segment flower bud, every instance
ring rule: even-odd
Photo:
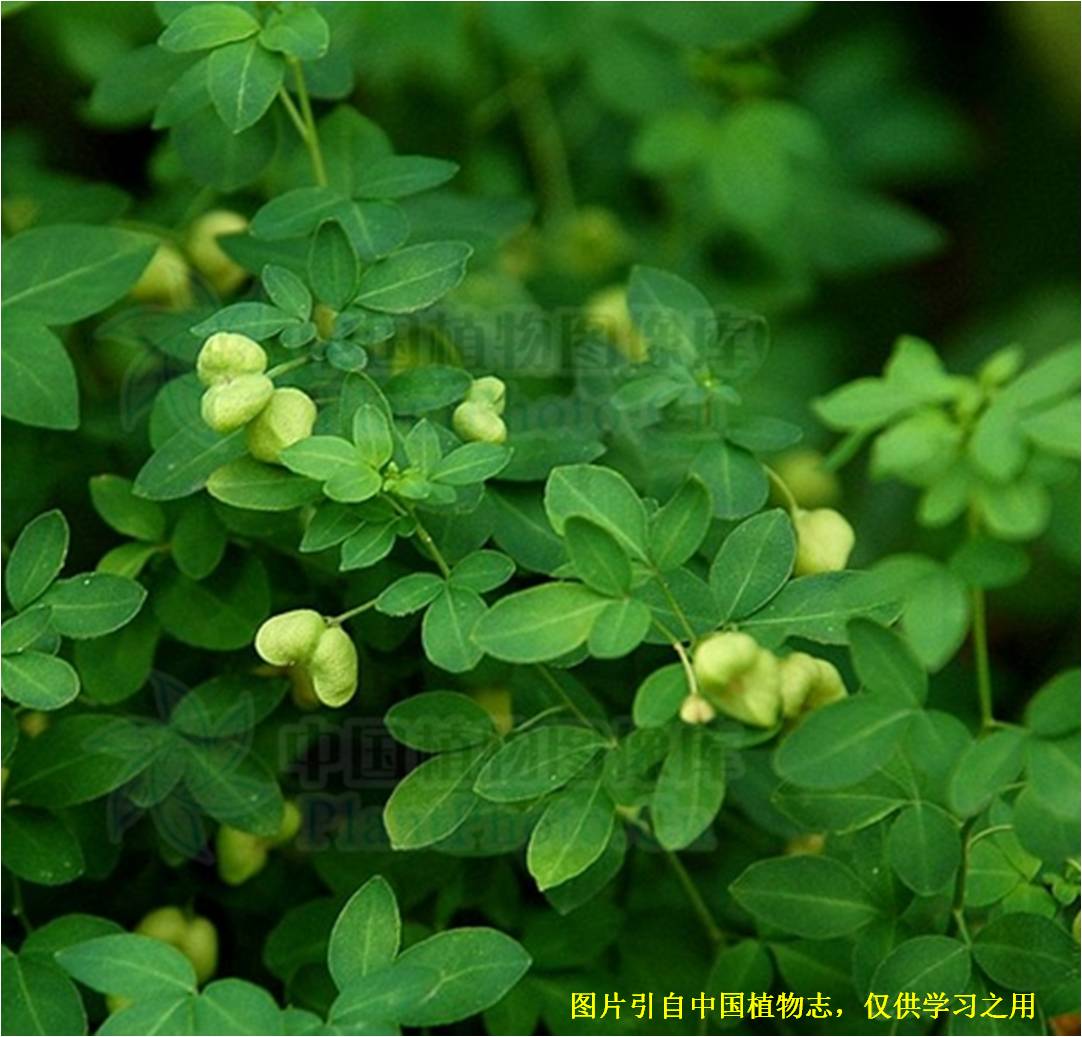
[[[135,927],[135,932],[169,944],[182,952],[192,963],[199,984],[205,982],[217,971],[218,945],[216,929],[208,919],[200,916],[189,917],[177,907],[162,907],[149,912]],[[119,1010],[120,1006],[111,1010]]]
[[[787,718],[795,717],[802,711],[809,693],[819,676],[819,672],[816,659],[805,652],[794,652],[780,661],[780,691],[783,715]]]
[[[506,441],[507,435],[506,426],[501,417],[486,405],[472,400],[467,400],[459,405],[455,410],[452,417],[452,424],[456,433],[464,440],[500,444]]]
[[[794,572],[798,576],[841,570],[845,567],[855,542],[855,534],[847,520],[834,509],[822,508],[810,511],[798,510],[793,519],[797,538],[797,549]]]
[[[253,834],[239,830],[228,825],[221,825],[218,830],[215,842],[218,874],[222,881],[229,885],[237,886],[243,884],[260,872],[266,866],[268,855],[268,845],[266,840]]]
[[[356,648],[348,634],[339,626],[330,626],[322,633],[306,666],[311,677],[315,693],[321,702],[332,707],[344,705],[356,691],[358,679],[358,660]]]
[[[297,609],[271,617],[261,625],[256,635],[255,648],[260,657],[272,665],[283,666],[306,663],[313,653],[320,638],[327,628],[323,617],[316,611],[309,609]]]
[[[737,632],[724,632],[714,634],[700,642],[694,650],[693,667],[696,678],[702,687],[724,685],[735,676],[753,666],[760,648],[753,638],[746,634]]]
[[[587,302],[586,315],[588,324],[606,337],[616,350],[632,363],[641,363],[647,359],[649,354],[648,345],[633,323],[627,303],[627,291],[622,285],[614,285],[600,291],[591,296]]]
[[[812,508],[832,503],[839,498],[840,491],[839,480],[835,473],[824,467],[824,458],[818,451],[807,449],[796,449],[787,452],[772,462],[772,466],[798,504],[803,507]]]
[[[209,386],[243,375],[265,373],[268,358],[262,347],[247,335],[237,333],[219,332],[209,336],[205,341],[196,360],[196,372],[203,385]]]
[[[287,447],[311,436],[317,415],[316,405],[307,394],[298,389],[286,387],[274,390],[265,408],[251,421],[246,430],[247,449],[253,458],[269,463],[278,463],[280,453]]]
[[[708,724],[717,716],[716,711],[706,698],[698,694],[687,695],[682,703],[679,712],[680,719],[685,723],[695,725]]]
[[[493,376],[484,376],[474,380],[464,400],[485,405],[496,415],[502,415],[505,408],[506,385],[500,378]]]
[[[996,388],[1015,378],[1021,369],[1025,361],[1025,353],[1017,347],[1007,347],[994,352],[982,365],[978,373],[978,379],[981,386],[987,388]]]
[[[261,373],[241,376],[213,385],[204,393],[201,403],[201,414],[206,424],[217,432],[228,433],[240,428],[259,415],[270,399],[274,391],[273,381]]]
[[[19,729],[28,738],[32,739],[37,737],[50,727],[51,720],[48,713],[40,711],[31,711],[19,716]]]
[[[810,688],[803,707],[806,712],[829,704],[840,699],[847,697],[848,691],[838,670],[827,660],[816,658],[814,662],[816,667],[817,675]]]
[[[174,309],[182,309],[192,304],[192,297],[188,264],[180,252],[171,244],[162,243],[158,247],[140,277],[130,290],[131,297],[142,302],[162,304]]]
[[[777,659],[768,651],[759,648],[751,666],[732,678],[722,687],[704,687],[703,692],[720,712],[751,726],[770,728],[778,722],[782,704],[780,692],[780,669]]]
[[[244,232],[248,226],[248,220],[238,213],[225,210],[213,210],[196,219],[188,232],[187,251],[196,269],[203,274],[219,294],[229,294],[242,284],[250,274],[233,260],[221,247],[217,240],[220,236]]]

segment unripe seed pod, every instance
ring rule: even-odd
[[[332,707],[344,706],[356,691],[358,679],[358,659],[356,649],[348,634],[339,626],[330,626],[322,633],[306,667],[311,677],[315,693],[321,702]]]
[[[239,830],[227,825],[221,825],[218,830],[215,842],[218,874],[222,881],[230,885],[240,885],[252,878],[265,867],[268,856],[268,846],[266,840],[250,833]]]
[[[338,314],[334,309],[324,303],[317,303],[313,310],[312,319],[316,326],[318,335],[322,340],[327,340],[333,337],[335,322]]]
[[[269,463],[278,463],[281,451],[293,444],[311,436],[317,415],[316,405],[307,394],[296,388],[287,387],[274,390],[266,406],[248,425],[246,432],[246,440],[249,453],[258,460]]]
[[[188,234],[187,250],[193,264],[207,279],[219,294],[229,294],[248,278],[248,272],[238,264],[223,250],[218,242],[220,236],[239,233],[247,230],[248,220],[238,213],[225,210],[214,210],[206,213],[193,222]]]
[[[507,429],[501,417],[487,406],[478,402],[466,400],[455,409],[452,418],[452,424],[456,433],[464,440],[500,444],[507,440]]]
[[[267,366],[267,356],[262,347],[250,337],[239,333],[219,332],[209,336],[205,341],[196,360],[196,372],[201,382],[207,387],[242,375],[263,373]]]
[[[51,720],[48,713],[37,711],[31,711],[19,716],[19,727],[21,732],[30,739],[36,738],[50,727]]]
[[[135,927],[134,932],[171,944],[178,947],[187,929],[188,919],[180,908],[171,906],[154,909],[144,916]]]
[[[803,705],[805,711],[813,710],[829,704],[840,699],[847,697],[848,692],[844,682],[838,670],[827,660],[815,658],[816,678],[808,692]]]
[[[751,666],[730,680],[720,690],[705,686],[704,693],[720,712],[751,726],[770,728],[778,722],[782,704],[780,692],[780,669],[777,659],[768,651],[759,648]]]
[[[779,691],[781,697],[783,715],[787,718],[792,718],[800,714],[805,705],[806,700],[819,675],[816,659],[804,652],[793,652],[779,662],[780,682]]]
[[[731,679],[751,667],[757,659],[759,647],[753,638],[746,634],[737,632],[723,632],[709,636],[696,646],[693,657],[693,668],[697,679],[702,687],[723,686]]]
[[[318,612],[310,609],[297,609],[271,617],[262,624],[256,634],[255,647],[260,657],[272,665],[283,666],[306,663],[313,653],[321,637],[327,629],[324,619]]]
[[[171,244],[163,243],[158,247],[147,266],[130,291],[131,297],[142,302],[157,303],[176,309],[182,309],[192,304],[192,297],[188,264],[181,253]]]
[[[798,504],[809,509],[829,504],[838,499],[840,492],[839,480],[835,473],[824,467],[824,458],[819,452],[808,449],[795,449],[787,452],[772,462],[772,466]]]
[[[627,291],[622,285],[614,285],[597,292],[588,299],[586,306],[587,322],[603,334],[616,349],[631,363],[641,363],[649,357],[649,346],[634,324],[627,303]]]
[[[502,415],[505,408],[506,385],[502,380],[494,376],[484,376],[474,380],[464,399],[468,402],[479,403],[486,406],[497,415]]]
[[[716,711],[706,698],[697,694],[687,696],[682,702],[679,712],[680,719],[685,723],[695,725],[708,724],[717,716]]]
[[[212,923],[204,917],[196,916],[189,921],[187,929],[179,948],[191,961],[199,983],[203,984],[213,976],[217,968],[218,956],[218,941],[216,929]]]
[[[260,374],[245,375],[213,385],[204,393],[201,403],[201,414],[206,424],[217,432],[228,433],[240,428],[259,415],[270,399],[274,391],[273,383],[267,376]]]
[[[282,819],[277,833],[270,842],[272,846],[278,846],[290,842],[300,830],[303,818],[300,810],[292,800],[285,800]]]
[[[794,572],[798,576],[835,571],[844,569],[855,543],[855,534],[847,520],[834,509],[823,508],[810,511],[798,510],[793,520],[797,537],[797,549]]]
[[[470,693],[471,697],[488,713],[497,731],[502,735],[506,735],[512,730],[514,723],[511,692],[506,688],[498,687],[473,689]]]

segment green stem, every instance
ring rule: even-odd
[[[567,154],[558,120],[541,76],[532,70],[527,70],[507,86],[508,94],[517,116],[537,183],[545,204],[546,216],[551,217],[564,214],[574,209],[575,204]]]
[[[273,367],[266,372],[267,377],[273,379],[308,363],[310,359],[310,355],[305,355],[282,363]]]
[[[770,467],[763,465],[770,481],[780,494],[785,503],[787,508],[791,515],[795,516],[800,509],[798,503],[787,485],[780,475]]]
[[[536,664],[536,668],[543,678],[562,700],[566,707],[585,725],[594,730],[608,741],[611,747],[615,747],[617,742],[588,718],[570,697],[562,686],[552,675],[548,668],[542,664]]]
[[[962,830],[961,851],[961,858],[958,869],[951,911],[958,933],[968,945],[970,938],[964,912],[965,902],[966,881],[970,844],[968,825]]]
[[[279,88],[278,96],[289,117],[302,141],[307,143],[308,130],[299,111],[293,101],[284,85]]]
[[[452,573],[450,567],[430,534],[418,518],[414,509],[406,508],[407,512],[415,524],[415,532],[433,560],[437,565],[444,579],[448,579]]]
[[[722,943],[724,936],[723,931],[715,920],[709,908],[680,859],[672,850],[664,849],[664,854],[681,885],[692,907],[708,936],[713,943]]]
[[[653,575],[661,588],[670,607],[684,629],[688,641],[693,644],[697,638],[689,620],[672,593],[662,573],[654,568]]]
[[[320,186],[327,186],[328,181],[316,125],[302,67],[298,60],[291,58],[290,63],[293,68],[301,119],[305,130],[304,141],[308,151],[316,183]]]
[[[354,616],[362,613],[373,607],[378,599],[376,598],[354,607],[336,616],[327,618],[328,624],[338,626]]]
[[[974,588],[971,592],[972,598],[973,624],[972,633],[977,672],[977,685],[982,727],[988,728],[994,725],[990,668],[987,629],[985,592],[980,588]]]

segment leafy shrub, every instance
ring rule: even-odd
[[[969,169],[973,138],[952,107],[890,73],[874,34],[863,39],[861,92],[918,129],[891,144],[852,105],[842,59],[821,53],[789,94],[765,47],[804,28],[810,5],[410,5],[164,3],[117,22],[87,5],[29,12],[95,84],[83,114],[99,132],[152,125],[155,137],[137,205],[118,186],[51,172],[15,141],[5,196],[3,407],[10,447],[6,492],[19,519],[4,568],[4,1027],[11,1033],[380,1033],[470,1025],[495,1033],[568,1032],[575,993],[685,997],[684,1022],[634,1015],[580,1025],[595,1032],[716,1032],[692,1013],[692,997],[806,998],[811,1031],[845,1032],[1044,1032],[1054,1017],[1077,1011],[1079,670],[1051,638],[1039,664],[1015,666],[990,625],[989,604],[1035,594],[1077,566],[1078,346],[1008,344],[958,371],[927,340],[903,334],[879,373],[828,388],[813,372],[774,407],[769,386],[792,378],[767,353],[769,321],[786,329],[839,279],[912,262],[942,247],[943,232],[892,188]],[[456,117],[458,163],[401,149],[362,109],[367,88],[389,119],[420,62]],[[1013,1006],[1035,993],[1030,1017],[964,1017],[949,999]],[[574,180],[610,199],[650,192],[633,218],[575,198]],[[541,215],[505,190],[528,167]],[[876,1023],[912,996],[926,1018]],[[855,492],[866,445],[870,475],[891,493]],[[518,118],[522,143],[492,136],[509,112]],[[435,143],[443,123],[405,96]],[[93,29],[104,58],[73,42]]]

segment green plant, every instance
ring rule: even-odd
[[[86,201],[93,184],[66,184],[78,221],[17,223],[4,249],[4,416],[18,426],[59,431],[106,536],[67,499],[25,523],[6,558],[3,638],[4,862],[11,922],[3,957],[5,1028],[24,1033],[375,1033],[447,1027],[480,1016],[489,1033],[567,1032],[575,992],[817,997],[863,1033],[876,1026],[873,997],[974,997],[980,1005],[1036,994],[1035,1010],[1008,1032],[1045,1032],[1049,1018],[1077,1010],[1079,671],[1056,655],[1017,691],[997,685],[987,595],[1021,583],[1058,506],[1077,487],[1079,355],[1072,345],[1030,361],[1015,347],[990,356],[973,377],[952,376],[927,342],[900,338],[881,378],[860,378],[816,400],[816,416],[844,438],[823,464],[801,453],[802,419],[757,404],[755,377],[769,381],[766,322],[661,266],[607,210],[574,204],[567,155],[530,39],[551,5],[493,5],[472,14],[517,67],[501,91],[523,124],[542,202],[539,244],[504,198],[450,193],[456,162],[394,151],[387,134],[349,102],[360,4],[158,4],[157,42],[123,49],[102,73],[89,105],[95,119],[167,130],[138,220]],[[631,152],[682,224],[707,188],[713,213],[772,272],[751,294],[765,301],[813,292],[821,276],[924,252],[939,236],[924,219],[875,193],[845,166],[809,113],[772,95],[775,72],[755,49],[804,15],[804,4],[738,5],[706,22],[693,4],[636,12],[571,10],[613,28],[614,48],[559,56],[610,103],[640,115]],[[871,475],[917,488],[916,519],[936,534],[875,557],[833,475],[871,440]],[[549,319],[512,270],[543,262],[554,308],[574,281],[585,319]],[[893,1020],[889,1032],[1005,1032],[946,1009],[940,1022]],[[698,228],[670,252],[683,275],[710,267]],[[625,1015],[619,1032],[690,1032],[681,1028]],[[71,544],[95,570],[61,579]],[[657,108],[674,89],[679,111]]]

